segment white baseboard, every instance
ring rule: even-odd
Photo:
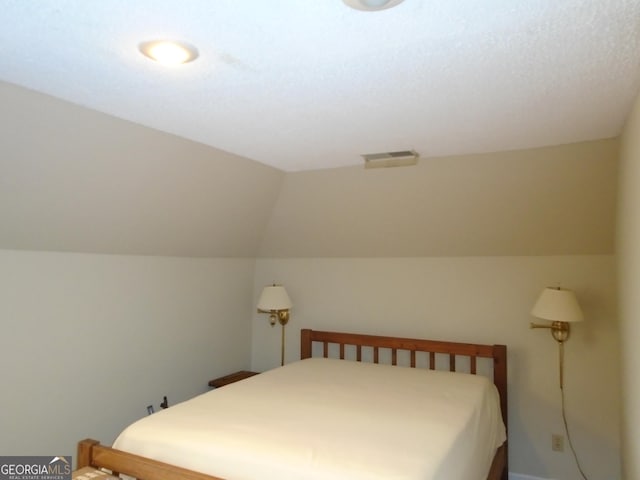
[[[513,473],[509,472],[509,480],[553,480],[551,479],[547,479],[539,477],[536,477],[528,475]]]

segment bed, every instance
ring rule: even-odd
[[[126,429],[109,448],[89,439],[78,442],[78,467],[91,466],[129,475],[141,480],[194,480],[247,478],[371,480],[393,478],[429,480],[506,480],[508,472],[506,431],[507,417],[507,366],[505,346],[458,343],[309,330],[301,331],[301,360],[202,395],[140,420]],[[486,362],[490,365],[491,382],[486,377]]]

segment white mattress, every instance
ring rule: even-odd
[[[142,419],[128,427],[115,441],[114,448],[227,479],[327,480],[332,479],[357,480],[390,479],[433,480],[485,480],[495,451],[505,440],[505,430],[501,417],[497,390],[489,380],[481,376],[317,358],[300,361],[209,392]]]

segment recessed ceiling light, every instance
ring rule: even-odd
[[[391,8],[399,4],[404,0],[343,0],[344,3],[352,8],[364,11],[376,11]]]
[[[145,56],[166,66],[177,66],[192,61],[198,57],[198,50],[193,46],[183,42],[163,40],[155,40],[153,41],[144,42],[139,45],[139,49]]]

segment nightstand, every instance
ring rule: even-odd
[[[219,388],[226,385],[248,378],[258,374],[258,372],[246,371],[242,370],[225,376],[214,379],[209,381],[208,385],[211,387]]]

